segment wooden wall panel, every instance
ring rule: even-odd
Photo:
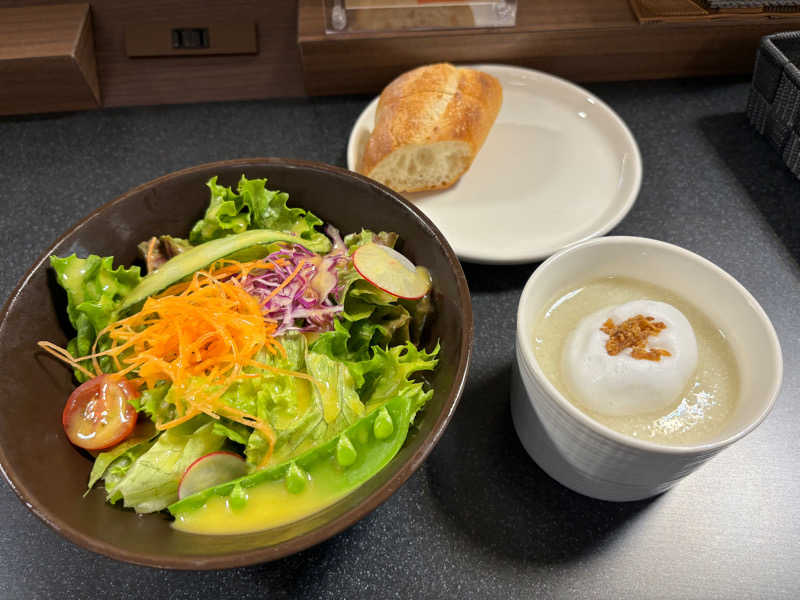
[[[322,0],[206,0],[198,3],[181,0],[94,0],[91,5],[97,71],[103,106],[213,101],[326,94],[377,92],[398,73],[423,63],[445,60],[460,62],[501,62],[533,67],[579,81],[621,80],[740,73],[750,73],[759,37],[775,31],[800,28],[800,16],[779,19],[747,18],[711,22],[638,24],[627,0],[518,0],[518,21],[514,28],[423,32],[324,35]],[[165,24],[171,27],[200,27],[213,22],[229,22],[237,18],[256,23],[258,54],[129,58],[125,50],[125,28],[131,25]],[[44,0],[0,0],[0,7],[48,5]],[[59,0],[78,4],[80,0]]]
[[[95,0],[90,2],[94,26],[94,38],[98,72],[104,106],[114,106],[264,98],[280,96],[302,96],[304,92],[297,40],[297,3],[291,0],[205,0],[201,2],[188,2],[184,0],[154,0],[134,2],[123,0]],[[252,55],[196,56],[131,58],[125,54],[124,29],[129,24],[167,23],[175,27],[202,27],[204,23],[216,21],[228,22],[238,18],[256,21],[259,53]],[[0,0],[0,7],[45,4],[40,0]],[[62,0],[70,4],[74,0]]]
[[[91,18],[88,3],[12,8],[0,8],[0,115],[46,112],[95,108],[101,103],[93,47]]]

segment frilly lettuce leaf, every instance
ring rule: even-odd
[[[377,306],[399,306],[397,302],[397,297],[381,290],[369,282],[359,276],[350,281],[345,294],[344,303],[344,311],[343,315],[347,320],[354,321],[370,318],[373,312]]]
[[[391,344],[404,343],[410,339],[411,325],[411,316],[407,308],[398,302],[397,298],[379,289],[364,279],[354,269],[342,278],[345,286],[342,317],[337,320],[341,323],[334,332],[345,329],[348,337],[348,349],[350,353],[358,354],[363,358],[366,351],[374,345],[385,347]],[[330,332],[322,335],[328,336]]]
[[[89,355],[98,333],[110,323],[115,311],[121,304],[126,296],[141,280],[139,267],[121,267],[113,268],[113,257],[101,257],[93,254],[86,258],[78,258],[75,254],[63,258],[52,256],[50,260],[59,284],[66,291],[68,300],[67,311],[69,319],[77,333],[76,337],[68,343],[68,350],[74,357]],[[101,369],[105,372],[114,371],[111,361],[108,357],[101,357],[100,362]],[[76,370],[76,376],[80,382],[87,378]],[[88,360],[84,366],[92,370],[91,364]],[[101,343],[100,350],[105,347]]]
[[[152,445],[152,440],[159,434],[150,421],[139,421],[132,436],[108,450],[101,452],[96,456],[89,479],[87,493],[99,479],[105,478],[107,494],[111,497],[115,486],[136,458],[142,454]]]
[[[404,345],[395,346],[388,349],[373,347],[374,353],[372,359],[349,365],[357,381],[363,381],[360,390],[360,394],[366,405],[367,411],[370,412],[396,396],[411,394],[414,399],[414,412],[420,409],[432,396],[433,390],[424,391],[423,382],[411,380],[411,375],[423,371],[432,371],[438,362],[439,344],[430,352],[417,348],[409,342]]]
[[[312,349],[338,359],[348,361],[358,361],[367,359],[371,348],[375,346],[383,348],[409,342],[419,344],[427,319],[432,312],[432,303],[428,295],[418,300],[400,300],[380,290],[359,276],[351,282],[345,293],[344,308],[341,318],[335,321],[333,330],[322,334],[313,344]]]
[[[282,370],[306,372],[317,384],[302,378],[262,371],[255,377],[251,377],[232,386],[222,397],[222,401],[231,406],[268,421],[276,436],[276,441],[269,464],[277,464],[334,436],[364,414],[364,406],[357,394],[351,372],[345,364],[318,353],[308,352],[304,335],[288,334],[280,339],[287,353],[285,358],[273,355],[260,355],[259,361]],[[217,423],[217,431],[237,443],[244,443],[246,460],[252,464],[259,464],[268,450],[268,441],[255,429],[243,440],[243,431],[234,424]]]
[[[186,468],[201,456],[219,450],[225,442],[226,438],[215,431],[213,420],[202,415],[163,432],[158,438],[129,464],[119,479],[113,478],[110,482],[107,474],[105,479],[107,492],[112,503],[121,498],[125,507],[132,507],[139,513],[148,513],[161,510],[176,500],[179,481]],[[138,445],[131,450],[140,449]]]
[[[366,360],[372,356],[370,351],[373,346],[386,347],[391,337],[378,323],[373,323],[367,319],[356,321],[350,321],[343,319],[336,319],[334,323],[334,329],[319,336],[311,346],[311,350],[348,363]]]
[[[321,410],[326,427],[325,438],[330,438],[365,414],[365,409],[355,388],[355,383],[351,373],[345,363],[333,359],[323,354],[309,351],[306,356],[306,363],[309,375],[320,385],[311,385],[314,402]]]
[[[111,462],[105,470],[102,476],[106,492],[106,501],[113,504],[122,499],[121,495],[117,490],[118,486],[137,459],[151,448],[155,441],[141,441],[138,443],[134,444],[129,447]],[[92,480],[97,477],[94,468],[89,482],[93,484]],[[104,466],[101,464],[98,470]]]
[[[225,437],[234,442],[243,446],[246,445],[251,434],[252,430],[250,427],[223,417],[218,421],[214,423],[214,432]]]
[[[394,248],[398,238],[398,233],[381,231],[377,233],[367,229],[363,229],[357,233],[352,233],[345,236],[344,241],[345,245],[351,253],[356,249],[361,246],[368,243],[377,243]]]
[[[334,336],[343,334],[339,329],[345,329],[348,337],[348,353],[362,355],[373,346],[387,347],[413,341],[416,345],[420,342],[427,319],[432,312],[432,304],[429,294],[418,300],[400,299],[378,288],[362,277],[350,261],[339,271],[339,281],[342,291],[340,297],[344,309],[341,315],[342,326],[333,332]],[[384,232],[376,234],[368,230],[363,230],[356,234],[351,234],[345,237],[345,243],[352,253],[359,245],[374,242],[393,247],[397,235]],[[353,356],[348,356],[348,360],[353,360]]]
[[[266,179],[248,179],[242,174],[235,193],[231,188],[217,184],[217,177],[211,178],[207,183],[211,193],[210,203],[203,218],[195,224],[190,233],[189,240],[194,245],[250,229],[270,229],[295,233],[298,237],[298,243],[302,244],[303,240],[328,241],[324,234],[314,229],[323,223],[318,217],[303,209],[287,207],[288,193],[266,189]]]
[[[139,397],[129,399],[130,404],[139,412],[143,412],[154,422],[168,422],[176,417],[174,403],[170,399],[168,395],[171,389],[171,383],[164,381],[158,383],[152,388],[143,389]]]
[[[343,362],[348,368],[359,396],[368,413],[397,395],[409,393],[414,395],[417,411],[431,396],[433,391],[425,391],[422,382],[412,380],[411,376],[416,372],[433,370],[438,362],[439,345],[429,352],[419,349],[410,342],[387,348],[376,345],[364,349],[362,340],[353,338],[350,333],[357,323],[349,324],[345,321],[336,321],[334,331],[322,334],[311,346],[311,350]]]
[[[206,210],[204,217],[193,226],[189,238],[190,242],[195,245],[209,240],[244,231],[251,225],[251,213],[244,200],[229,187],[222,186],[217,184],[217,176],[210,179],[206,184],[211,193],[210,203]]]
[[[113,257],[101,257],[93,254],[83,260],[74,254],[64,258],[51,256],[51,264],[56,273],[59,284],[66,290],[68,299],[67,311],[70,321],[77,330],[84,319],[97,331],[107,326],[116,307],[133,287],[140,282],[140,268],[135,266],[127,268],[121,266],[113,270]]]

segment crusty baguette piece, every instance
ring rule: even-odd
[[[357,170],[399,192],[411,192],[446,188],[454,184],[469,167],[483,144],[496,118],[502,103],[502,88],[497,79],[488,74],[473,69],[457,68],[447,62],[418,68],[401,75],[388,85],[381,94],[377,108],[374,129],[368,140]]]

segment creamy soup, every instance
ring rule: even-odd
[[[739,392],[738,374],[735,358],[724,333],[702,312],[678,295],[655,285],[628,278],[608,277],[589,281],[584,285],[563,291],[554,298],[537,321],[533,332],[535,356],[546,377],[572,404],[600,423],[616,431],[640,439],[675,445],[693,445],[709,441],[721,432],[737,404]],[[669,381],[677,393],[670,391],[668,399],[656,402],[653,410],[624,396],[626,372],[625,363],[616,361],[628,361],[632,372],[649,373],[649,382]],[[677,317],[690,324],[688,336],[696,339],[696,354],[692,354],[688,371],[685,359],[678,370],[681,378],[677,388],[673,376],[663,377],[659,369],[669,369],[678,359],[680,347],[666,338],[668,333],[686,335],[668,320],[665,326],[660,314],[672,315],[677,312]],[[630,330],[643,335],[649,345],[641,344],[641,362],[636,364],[631,355],[637,348],[621,351],[608,344],[615,332],[621,340],[631,338]],[[624,317],[619,317],[616,322],[605,317],[619,313],[621,305],[637,308],[636,316],[655,324],[648,339],[631,315],[628,331],[621,331]],[[608,387],[606,374],[598,373],[593,379],[589,371],[601,362],[613,376],[612,387]],[[585,329],[591,323],[592,337],[584,336],[584,345],[575,345],[576,328]],[[582,359],[580,352],[591,345],[592,356],[587,356],[582,372],[572,364]],[[644,315],[648,306],[662,307],[663,311]],[[640,382],[631,381],[629,387],[642,395]],[[622,395],[614,407],[614,393]],[[575,380],[589,383],[583,386],[576,385]],[[660,346],[672,349],[671,353]]]

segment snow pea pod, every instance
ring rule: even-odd
[[[202,530],[204,513],[221,523],[213,533],[232,533],[266,528],[287,522],[287,514],[271,516],[270,511],[282,507],[273,505],[249,506],[265,496],[258,491],[270,489],[270,498],[276,499],[274,492],[278,488],[284,499],[301,507],[309,507],[309,514],[331,504],[369,479],[384,467],[398,452],[407,437],[408,429],[416,411],[413,400],[406,396],[398,396],[364,417],[327,442],[289,461],[196,493],[171,505],[168,509],[177,520],[176,526],[183,529],[178,522],[191,518],[195,530]],[[212,515],[215,507],[224,506],[224,515]],[[258,514],[259,523],[253,523],[253,514]],[[305,514],[295,514],[291,520],[302,518]],[[239,519],[240,514],[249,516]],[[275,502],[278,506],[287,503]]]

